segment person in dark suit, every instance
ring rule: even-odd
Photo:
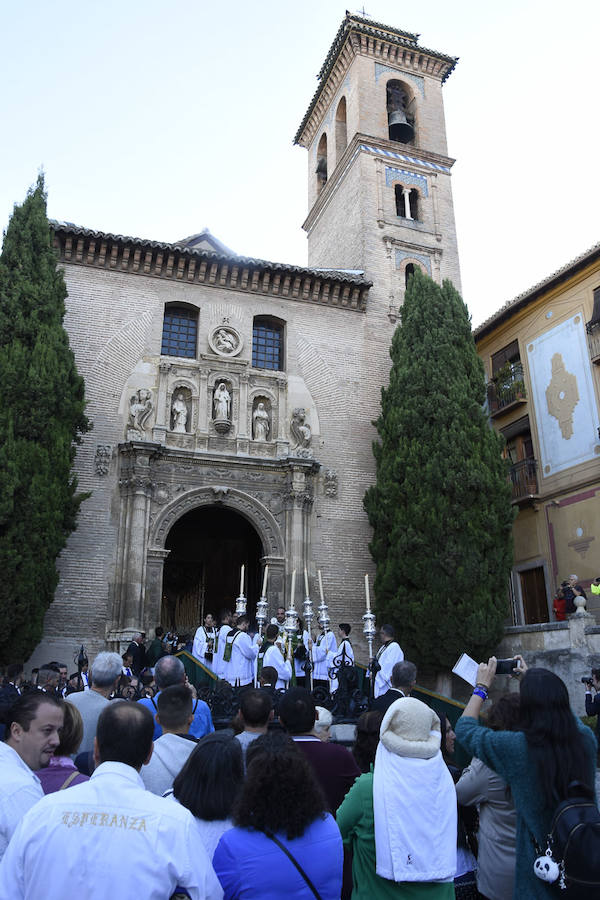
[[[143,633],[136,633],[133,637],[131,642],[126,650],[126,654],[132,657],[132,662],[131,669],[137,677],[146,666],[146,653],[145,646],[143,641],[144,637]]]
[[[411,662],[405,660],[395,664],[392,669],[391,680],[392,687],[373,701],[370,708],[385,713],[391,704],[402,697],[409,696],[416,683],[417,671],[416,666]]]

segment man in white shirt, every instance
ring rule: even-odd
[[[53,695],[40,691],[33,691],[20,696],[6,715],[7,729],[5,742],[0,743],[0,860],[14,832],[24,814],[44,796],[40,781],[33,771],[47,767],[60,741],[59,729],[63,726],[64,714],[59,702]],[[13,896],[0,891],[0,897]]]
[[[108,705],[99,718],[94,751],[97,766],[89,782],[45,796],[21,821],[0,866],[0,896],[17,900],[63,900],[82,896],[89,900],[112,900],[123,897],[159,900],[170,897],[178,886],[186,890],[193,900],[222,900],[222,890],[204,848],[198,841],[194,818],[188,810],[169,799],[160,798],[145,790],[138,771],[152,756],[153,719],[148,710],[136,703],[116,702]]]
[[[259,649],[247,632],[250,624],[249,617],[244,615],[238,618],[236,628],[231,630],[227,636],[224,660],[227,664],[227,680],[234,686],[242,686],[252,683],[254,679],[254,665]],[[227,663],[226,656],[231,655]],[[230,645],[230,651],[227,646]]]
[[[217,634],[214,619],[210,612],[205,617],[204,624],[199,626],[195,634],[192,649],[192,655],[208,668],[214,671],[213,661]]]
[[[261,663],[261,668],[270,666],[276,669],[278,677],[276,685],[276,689],[285,689],[292,678],[292,666],[291,662],[285,659],[282,652],[282,644],[278,642],[279,634],[278,626],[275,624],[269,624],[266,629],[265,634],[265,640],[259,651],[259,659]]]
[[[392,671],[395,664],[404,660],[404,655],[402,650],[395,638],[394,627],[388,624],[384,624],[380,630],[380,636],[382,644],[375,657],[376,669],[374,696],[376,698],[388,691],[392,686]]]

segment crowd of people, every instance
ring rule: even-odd
[[[75,676],[62,663],[50,662],[24,683],[22,666],[9,666],[4,672],[0,704],[5,733],[0,748],[0,898],[42,900],[73,898],[211,898],[278,900],[282,898],[443,900],[552,898],[557,888],[535,876],[536,857],[544,852],[556,805],[571,796],[574,782],[595,803],[596,737],[572,714],[565,684],[549,670],[528,667],[521,656],[513,672],[521,690],[501,696],[480,717],[495,675],[496,659],[480,664],[474,693],[455,724],[415,697],[417,666],[403,658],[391,627],[383,625],[370,707],[358,720],[351,748],[332,740],[332,716],[292,674],[296,659],[273,621],[261,643],[250,638],[244,620],[224,634],[230,663],[235,645],[256,648],[256,666],[239,690],[239,710],[229,725],[216,731],[208,705],[198,698],[181,662],[158,631],[149,649],[139,634],[124,654],[100,652],[89,666],[81,653]],[[600,888],[577,884],[566,870],[566,898],[600,897]],[[344,657],[351,654],[350,627],[342,623],[338,629]],[[473,760],[464,770],[455,761],[456,745]],[[594,709],[600,670],[586,686]],[[218,635],[209,651],[196,633],[195,651],[216,653]],[[325,636],[326,654],[340,655]],[[296,646],[315,649],[299,635]]]

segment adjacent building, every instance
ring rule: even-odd
[[[506,437],[505,454],[510,461],[513,499],[517,512],[514,524],[514,565],[511,582],[512,617],[515,626],[553,621],[553,599],[562,581],[575,573],[585,589],[600,573],[600,243],[510,302],[475,330],[475,340],[487,373],[489,410],[493,426]],[[600,617],[600,597],[588,592],[588,611]]]

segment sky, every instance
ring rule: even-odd
[[[0,228],[5,229],[15,202],[21,202],[41,167],[45,171],[49,217],[112,233],[172,242],[207,228],[235,253],[306,266],[307,153],[292,141],[317,85],[316,75],[347,9],[354,13],[359,7],[335,0],[271,0],[207,2],[203,0],[104,0],[102,4],[1,0],[2,28],[0,35]],[[364,8],[373,20],[420,34],[420,44],[460,58],[444,89],[449,155],[456,159],[452,178],[463,292],[475,325],[599,240],[600,179],[596,173],[600,132],[597,65],[600,5],[596,0],[483,2],[479,0],[429,0],[421,4],[366,0]]]

